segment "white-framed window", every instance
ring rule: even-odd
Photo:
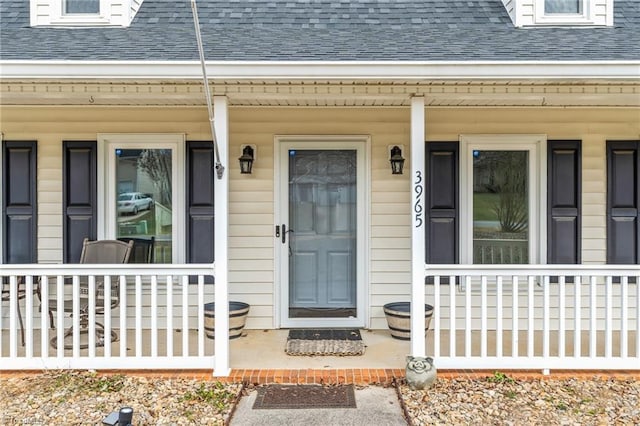
[[[134,238],[155,239],[154,263],[185,263],[185,201],[184,192],[185,182],[184,157],[185,138],[183,134],[98,134],[98,175],[104,177],[98,181],[98,239]]]
[[[535,23],[545,25],[592,25],[596,24],[596,0],[536,0],[535,4]]]
[[[63,4],[63,15],[76,15],[78,14],[91,15],[100,14],[100,0],[62,0]]]
[[[546,234],[546,199],[543,195],[543,190],[546,186],[546,135],[460,135],[460,262],[471,264],[536,264],[546,259],[546,245],[542,243]]]

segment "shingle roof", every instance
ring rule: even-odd
[[[615,0],[615,27],[564,28],[560,27],[515,28],[500,0],[224,0],[199,0],[198,8],[207,60],[288,61],[308,60],[327,61],[383,61],[576,60],[640,60],[640,0]],[[0,0],[0,59],[7,60],[198,60],[189,0],[145,0],[129,28],[29,28],[29,0]]]

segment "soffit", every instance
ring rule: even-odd
[[[328,106],[409,106],[413,96],[426,96],[426,105],[447,107],[457,106],[640,106],[640,81],[619,82],[583,81],[579,82],[563,81],[514,81],[396,81],[392,83],[379,81],[285,81],[217,81],[211,85],[213,95],[227,96],[231,106],[297,106],[301,107]],[[194,81],[171,82],[153,81],[80,82],[5,81],[0,84],[0,105],[60,105],[147,106],[200,106],[206,104],[202,83]]]

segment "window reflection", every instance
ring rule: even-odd
[[[116,149],[117,213],[117,238],[138,238],[150,240],[155,238],[153,261],[157,263],[172,263],[172,198],[172,158],[170,149]]]
[[[475,150],[473,154],[473,260],[475,264],[529,264],[529,221],[528,188],[529,183],[528,168],[528,151],[485,151]]]
[[[582,13],[582,6],[583,0],[545,0],[544,9],[546,14],[578,14]]]

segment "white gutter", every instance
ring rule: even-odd
[[[555,79],[566,80],[579,79],[640,80],[640,60],[634,61],[468,61],[401,62],[363,61],[338,62],[302,61],[208,61],[205,70],[217,80],[334,80],[422,80],[426,79],[441,80],[471,79],[488,80],[539,79]],[[0,60],[0,79],[37,79],[64,80],[95,79],[99,80],[128,79],[202,79],[202,69],[199,61],[58,61]]]

